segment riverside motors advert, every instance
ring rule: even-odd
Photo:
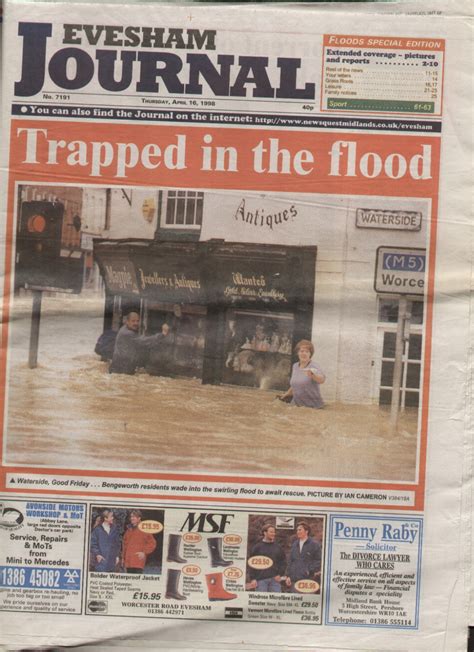
[[[467,126],[467,99],[457,97],[454,64],[472,43],[471,30],[455,11],[449,24],[436,15],[428,26],[422,16],[399,14],[396,29],[386,7],[179,7],[123,5],[110,14],[96,5],[7,1],[3,47],[10,63],[3,77],[4,152],[3,349],[0,365],[2,454],[0,472],[0,614],[5,645],[77,645],[117,636],[117,623],[125,623],[129,633],[155,632],[163,644],[187,635],[182,620],[200,621],[202,644],[239,641],[254,650],[274,635],[300,647],[338,646],[367,649],[457,650],[463,647],[466,531],[461,496],[466,461],[465,438],[465,391],[470,302],[453,300],[469,291],[470,252],[461,174],[453,173],[450,152],[465,164],[469,146],[454,147],[454,123],[443,117],[447,101],[459,125]],[[439,192],[445,173],[453,190]]]

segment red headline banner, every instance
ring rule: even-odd
[[[344,133],[315,133],[275,130],[139,125],[116,124],[110,125],[59,121],[17,120],[12,122],[11,141],[11,170],[17,178],[38,182],[107,184],[230,189],[267,190],[345,194],[408,196],[432,196],[436,191],[439,165],[439,138],[427,136],[383,135]]]

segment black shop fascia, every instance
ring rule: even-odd
[[[267,389],[287,389],[295,343],[301,339],[311,339],[314,303],[316,247],[297,247],[239,243],[216,240],[200,242],[180,242],[137,240],[94,240],[94,254],[105,283],[106,295],[104,326],[118,330],[125,316],[132,310],[140,313],[142,333],[149,335],[160,332],[165,322],[170,328],[169,335],[146,357],[145,370],[152,375],[196,377],[204,383],[237,385]]]

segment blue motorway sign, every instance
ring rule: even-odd
[[[376,292],[387,294],[402,295],[424,295],[426,262],[426,250],[382,246],[377,249],[374,286]]]

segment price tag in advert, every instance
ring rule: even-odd
[[[319,585],[316,581],[312,580],[300,580],[295,583],[295,590],[299,593],[314,593],[319,590]]]
[[[140,522],[138,526],[139,530],[146,533],[153,534],[161,532],[163,529],[163,524],[157,521],[153,520],[146,520]]]
[[[237,546],[241,544],[242,542],[242,538],[240,535],[234,534],[229,534],[224,536],[223,540],[224,544],[229,545]]]
[[[260,555],[252,557],[247,561],[249,566],[254,569],[261,569],[270,568],[273,564],[273,560],[267,556]]]
[[[235,580],[236,579],[240,579],[243,575],[243,574],[242,570],[236,567],[230,567],[226,569],[225,569],[223,573],[226,578]]]
[[[183,575],[190,576],[196,576],[200,574],[201,570],[200,566],[191,564],[187,564],[189,565],[184,566],[182,570]]]

